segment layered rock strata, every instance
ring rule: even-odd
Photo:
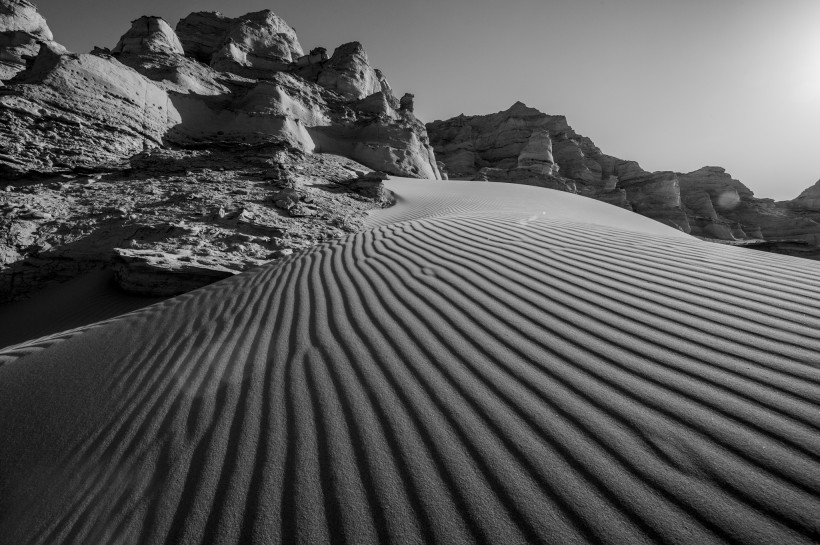
[[[720,167],[708,166],[689,173],[644,171],[637,162],[620,159],[603,153],[590,139],[575,132],[568,124],[565,116],[545,114],[518,102],[506,111],[482,116],[461,116],[428,124],[427,129],[438,159],[443,162],[450,178],[497,181],[543,186],[577,193],[623,207],[665,223],[698,237],[807,257],[820,257],[820,183],[806,191],[793,201],[777,203],[770,199],[756,198],[750,190]]]
[[[688,232],[690,227],[681,206],[677,183],[673,173],[649,173],[640,168],[638,164],[606,155],[589,139],[575,132],[568,123],[565,116],[545,114],[518,101],[509,110],[484,116],[459,116],[449,120],[430,123],[426,126],[438,159],[444,162],[450,179],[476,179],[536,185],[578,193],[628,208]]]
[[[56,50],[63,50],[60,46],[54,42],[52,33],[45,20],[37,11],[36,7],[26,0],[5,0],[0,3],[0,87],[4,81],[10,79],[18,73],[26,69],[27,65],[38,55],[41,46],[45,45]]]
[[[366,210],[391,203],[374,171],[412,177],[441,177],[423,124],[394,95],[382,72],[372,68],[360,43],[343,44],[329,57],[322,47],[305,54],[292,28],[269,10],[231,19],[216,13],[195,13],[181,20],[176,30],[159,17],[137,18],[114,47],[85,54],[68,53],[57,44],[34,6],[23,0],[0,0],[0,32],[25,32],[27,50],[9,49],[0,35],[0,60],[12,59],[13,75],[0,86],[0,255],[0,301],[23,297],[48,283],[64,281],[95,267],[114,270],[121,288],[140,294],[162,296],[180,293],[361,228]]]
[[[159,17],[137,18],[112,50],[98,50],[88,55],[68,54],[39,42],[36,56],[0,92],[0,171],[7,176],[60,173],[74,169],[127,164],[128,158],[147,149],[214,146],[231,147],[286,145],[305,152],[326,152],[346,156],[376,170],[412,177],[441,178],[424,126],[408,108],[402,108],[381,72],[371,67],[360,43],[342,44],[329,59],[320,47],[306,56],[292,28],[268,10],[230,19],[217,13],[195,13],[180,21],[176,31]],[[35,15],[25,12],[26,17],[11,19],[18,27],[36,31]],[[27,2],[0,0],[7,9]],[[40,31],[44,38],[51,37],[45,26]],[[35,23],[14,22],[31,19]]]

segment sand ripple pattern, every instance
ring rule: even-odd
[[[816,262],[711,245],[687,238],[604,227],[558,218],[464,210],[380,226],[86,331],[4,365],[0,377],[0,544],[104,543],[225,544],[246,543],[813,543],[820,539],[820,269]]]

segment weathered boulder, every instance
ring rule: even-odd
[[[265,10],[258,12],[250,13],[233,20],[224,38],[222,47],[214,53],[211,59],[211,66],[217,70],[235,73],[242,76],[253,77],[265,77],[266,72],[285,70],[295,61],[304,54],[294,30],[281,18],[269,10]]]
[[[138,250],[115,248],[114,278],[118,286],[125,291],[137,295],[157,297],[173,297],[235,275],[237,271],[219,265],[205,266],[184,261],[177,255],[156,250]]]
[[[132,21],[132,27],[120,39],[118,43],[112,50],[112,54],[183,54],[183,48],[177,36],[171,27],[162,18],[145,16]]]
[[[336,92],[348,101],[359,100],[383,90],[382,78],[370,65],[366,54],[361,43],[357,42],[352,42],[338,46],[327,63],[323,65],[321,72],[318,76],[317,83],[323,87]],[[389,88],[385,81],[384,85]]]
[[[38,54],[41,46],[45,44],[56,50],[62,48],[57,44],[53,42],[53,35],[45,20],[38,12],[35,5],[25,0],[0,0],[0,81],[7,80],[25,69],[28,62],[32,61]]]
[[[164,90],[187,94],[206,95],[221,95],[230,93],[233,88],[249,86],[256,82],[228,73],[217,71],[207,65],[185,56],[181,43],[173,29],[163,20],[157,17],[143,17],[134,21],[131,28],[121,39],[110,53],[122,63],[136,70]]]
[[[237,18],[229,18],[219,13],[199,12],[193,13],[179,22],[176,29],[182,46],[186,54],[202,62],[210,64],[214,69],[256,79],[267,77],[273,72],[286,70],[304,54],[294,30],[281,18],[269,10],[264,10],[247,14]]]
[[[0,31],[11,30],[25,32],[33,36],[36,36],[49,41],[53,40],[53,35],[45,20],[39,13],[35,5],[26,0],[0,0]]]
[[[135,71],[112,58],[93,55],[59,54],[43,48],[31,68],[0,89],[0,172],[9,175],[37,172],[56,172],[80,167],[97,168],[123,163],[131,156],[146,149],[163,145],[164,137],[169,128],[179,123],[180,118],[165,92]]]
[[[213,56],[224,44],[225,38],[234,20],[217,12],[195,12],[180,20],[176,27],[176,33],[184,50],[185,54],[203,63],[209,64]]]

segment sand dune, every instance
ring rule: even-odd
[[[0,322],[3,326],[0,330],[0,349],[15,344],[20,344],[31,339],[62,332],[105,320],[139,309],[164,299],[135,296],[125,293],[114,284],[112,271],[94,270],[65,283],[51,286],[37,293],[29,299],[7,303],[0,306]]]
[[[568,194],[521,186],[393,180],[400,204],[371,217],[372,229],[63,338],[0,351],[0,533],[3,544],[100,543],[812,543],[820,539],[820,269],[816,262],[704,243],[630,212]]]

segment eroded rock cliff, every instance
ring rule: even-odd
[[[437,158],[445,163],[449,177],[456,179],[479,179],[536,185],[578,193],[628,208],[688,232],[689,227],[681,202],[674,173],[648,173],[636,163],[605,155],[590,139],[575,132],[563,116],[546,114],[518,102],[506,111],[482,116],[460,116],[444,121],[429,123],[427,127]]]
[[[0,300],[21,298],[49,282],[65,280],[94,267],[114,270],[123,289],[152,296],[177,294],[359,228],[366,210],[389,202],[374,171],[414,177],[441,177],[423,124],[395,96],[381,72],[371,67],[361,43],[342,44],[330,58],[320,47],[305,55],[293,29],[269,10],[230,19],[217,13],[193,13],[174,28],[159,17],[137,18],[112,49],[97,49],[89,54],[71,54],[57,44],[34,6],[23,0],[0,0],[0,178]]]
[[[59,173],[76,168],[127,162],[132,155],[156,147],[246,146],[281,144],[307,152],[322,151],[346,156],[374,169],[410,177],[441,178],[423,124],[416,119],[411,109],[402,108],[380,71],[371,67],[361,43],[342,44],[330,58],[322,54],[305,55],[293,29],[268,9],[232,19],[216,13],[195,13],[180,21],[175,32],[161,17],[143,17],[135,20],[113,49],[80,55],[64,53],[52,40],[46,24],[29,3],[19,0],[0,0],[0,6],[11,14],[0,28],[20,28],[38,38],[20,70],[0,91],[0,173],[22,176],[34,173]]]
[[[621,159],[605,154],[588,138],[578,134],[569,126],[564,116],[546,114],[518,102],[506,111],[482,116],[462,116],[427,124],[427,130],[438,159],[443,162],[450,178],[498,181],[544,186],[577,193],[630,209],[699,237],[807,257],[820,257],[820,182],[793,201],[777,203],[770,199],[756,198],[750,190],[720,167],[708,166],[689,173],[644,171],[637,162]]]

